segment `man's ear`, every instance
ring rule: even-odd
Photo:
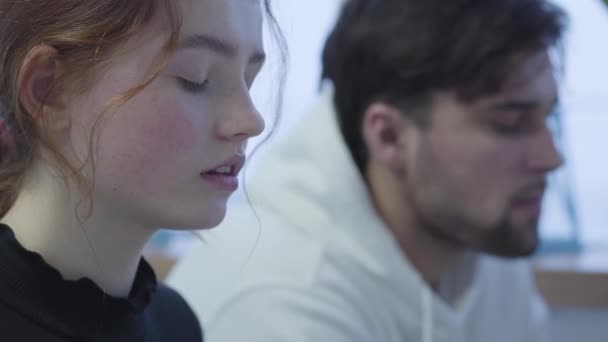
[[[405,144],[406,140],[403,135],[406,134],[406,129],[409,121],[400,110],[393,106],[380,102],[376,102],[369,106],[364,114],[362,126],[362,131],[364,140],[369,153],[370,160],[386,166],[396,172],[404,171],[406,158]]]
[[[62,108],[61,97],[56,86],[61,74],[62,65],[57,50],[51,46],[42,44],[35,47],[26,55],[18,75],[18,95],[21,105],[40,125],[44,124],[46,128],[53,131],[62,130],[68,127],[70,119],[61,114],[60,108]]]

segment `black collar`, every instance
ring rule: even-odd
[[[79,338],[90,340],[96,337],[103,339],[114,336],[120,336],[121,338],[142,336],[146,331],[144,313],[157,286],[156,276],[148,263],[142,259],[138,269],[132,290],[126,300],[106,295],[94,282],[87,278],[74,281],[64,280],[58,271],[46,263],[39,254],[28,251],[19,244],[13,232],[8,226],[0,224],[0,300],[6,303],[22,314],[49,329]]]

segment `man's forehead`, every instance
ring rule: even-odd
[[[503,87],[506,90],[522,88],[531,86],[540,79],[543,78],[550,81],[554,76],[555,69],[548,52],[545,51],[524,56],[511,66],[507,72]]]

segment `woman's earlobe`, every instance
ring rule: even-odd
[[[58,53],[56,49],[47,45],[40,45],[33,48],[26,56],[19,72],[18,81],[19,100],[22,106],[30,115],[36,119],[41,119],[45,112],[45,107],[52,107],[58,104],[58,98],[52,94],[55,85],[60,75]]]

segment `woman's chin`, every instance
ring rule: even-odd
[[[211,229],[221,224],[226,216],[226,204],[222,206],[217,206],[211,210],[200,211],[197,213],[185,213],[175,220],[170,220],[175,222],[165,229],[184,231],[191,230],[200,230]]]

